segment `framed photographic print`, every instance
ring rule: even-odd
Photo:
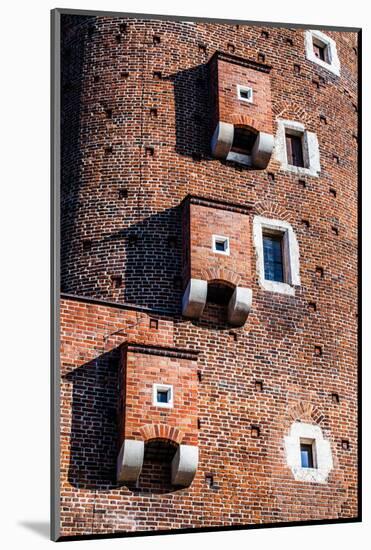
[[[360,371],[358,366],[359,220],[360,69],[361,29],[57,9],[52,12],[53,146],[53,279],[52,512],[53,540],[59,540],[361,521],[359,444]]]

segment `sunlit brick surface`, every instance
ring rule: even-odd
[[[253,26],[99,17],[62,16],[62,161],[61,220],[62,242],[61,366],[61,536],[253,524],[355,517],[357,512],[357,76],[356,33],[325,31],[336,41],[341,67],[340,78],[305,58],[304,30]],[[122,345],[128,342],[199,352],[189,372],[192,390],[185,395],[181,415],[189,440],[199,446],[199,465],[191,487],[173,490],[166,465],[146,459],[137,487],[117,484],[115,471],[120,435],[120,404],[119,377]],[[261,87],[271,111],[264,123],[277,130],[277,119],[299,121],[318,137],[321,169],[319,177],[300,177],[282,170],[273,156],[266,170],[254,170],[210,157],[212,123],[209,60],[216,51],[232,52],[239,57],[272,66]],[[235,269],[253,291],[252,308],[244,327],[232,330],[226,321],[226,308],[209,302],[199,322],[181,318],[181,298],[184,286],[182,202],[188,194],[252,208],[230,220],[230,228],[241,229],[241,238],[233,234],[231,244],[238,248],[239,262]],[[289,221],[299,241],[301,285],[292,297],[267,291],[259,287],[255,250],[252,244],[252,222],[255,215]],[[317,424],[330,442],[334,466],[325,484],[296,481],[286,462],[284,442],[293,421]],[[132,363],[132,391],[143,392],[155,380],[157,368],[183,368],[189,359],[150,359]],[[211,252],[200,248],[194,268],[204,269]],[[156,426],[166,422],[168,411],[157,412]],[[210,215],[210,228],[217,224],[218,216]],[[232,214],[227,210],[222,222],[227,225]],[[192,235],[202,234],[202,225]],[[136,411],[141,423],[141,406]],[[176,375],[170,383],[179,384]]]

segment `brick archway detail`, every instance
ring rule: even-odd
[[[228,283],[234,286],[238,286],[241,280],[241,276],[235,272],[231,270],[226,268],[215,267],[211,267],[207,269],[201,271],[201,279],[205,280],[209,282],[215,281]]]
[[[307,401],[300,401],[290,407],[288,411],[288,418],[291,425],[291,421],[300,421],[309,423],[322,424],[325,420],[325,416],[320,412],[318,408]]]
[[[275,202],[267,200],[258,202],[255,206],[255,213],[261,216],[282,220],[288,221],[291,215],[285,209],[281,207]]]
[[[315,131],[315,126],[313,123],[313,115],[309,114],[308,110],[299,105],[293,105],[288,108],[283,102],[280,106],[279,104],[276,113],[276,120],[282,119],[295,120],[302,122],[307,128],[312,127]]]
[[[152,439],[167,439],[172,441],[178,444],[180,444],[184,437],[184,433],[177,428],[164,424],[148,424],[141,427],[140,432],[142,436],[144,441],[148,441]]]
[[[246,127],[255,131],[255,132],[259,132],[261,127],[261,123],[260,123],[255,119],[247,115],[236,114],[231,116],[231,122],[234,126],[245,127]]]

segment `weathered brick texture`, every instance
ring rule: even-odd
[[[183,216],[183,281],[185,285],[189,277],[211,281],[223,281],[232,285],[251,286],[251,263],[252,253],[251,232],[249,216],[249,210],[213,202],[190,197],[184,201]],[[212,235],[229,236],[230,254],[224,255],[214,253],[212,247]]]
[[[271,90],[270,67],[258,64],[252,64],[253,68],[239,64],[235,56],[226,57],[226,61],[215,56],[210,62],[210,90],[214,90],[215,95],[213,108],[217,116],[214,120],[219,120],[237,125],[246,125],[262,132],[273,133],[273,128],[271,98]],[[253,103],[239,101],[237,94],[237,85],[248,86],[253,89]],[[239,62],[244,63],[243,59]]]
[[[194,358],[185,358],[168,356],[165,351],[160,348],[142,348],[137,349],[133,346],[126,346],[123,350],[122,368],[119,374],[122,381],[122,390],[118,395],[123,398],[119,413],[123,421],[120,436],[120,443],[125,439],[151,440],[155,434],[159,439],[170,439],[184,444],[197,445],[197,408],[198,398],[197,363]],[[152,388],[155,383],[172,385],[174,389],[174,404],[172,408],[167,409],[154,406],[152,398]]]
[[[222,526],[356,517],[357,511],[357,33],[326,31],[336,42],[341,65],[340,78],[305,58],[304,30],[215,23],[147,20],[128,18],[62,16],[62,177],[61,200],[62,266],[61,339],[61,536]],[[320,177],[301,177],[283,170],[273,156],[266,170],[254,170],[210,157],[210,136],[214,115],[208,61],[217,50],[272,67],[269,73],[253,71],[260,98],[264,96],[274,135],[279,117],[300,122],[318,137],[321,168]],[[225,306],[208,302],[200,321],[189,321],[180,316],[185,273],[207,271],[211,257],[204,244],[212,232],[223,235],[227,228],[233,240],[232,268],[253,292],[253,305],[245,326],[234,330],[227,324]],[[136,487],[116,483],[116,454],[123,428],[137,438],[150,439],[164,424],[176,428],[199,448],[199,465],[191,486],[176,491],[170,485],[167,465],[147,459]],[[260,288],[251,225],[255,215],[289,221],[299,242],[301,285],[292,297]],[[325,484],[296,481],[285,459],[284,440],[293,421],[316,423],[330,442],[334,466]],[[145,394],[162,369],[168,369],[184,401],[179,410],[153,412]],[[129,352],[125,384],[122,380],[122,351],[128,343],[198,352],[197,361]],[[184,222],[182,202],[189,194],[250,209],[247,214],[194,205],[194,225]],[[184,270],[184,228],[191,233],[189,266]],[[125,425],[125,395],[133,401]],[[233,64],[223,74],[235,84]],[[242,115],[232,104],[232,116]],[[144,399],[135,402],[136,392]]]

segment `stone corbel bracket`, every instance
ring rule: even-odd
[[[135,482],[139,477],[142,469],[144,456],[144,442],[135,440],[125,439],[122,444],[117,461],[117,481],[122,482]]]
[[[182,305],[182,315],[187,318],[200,319],[207,301],[207,281],[199,279],[190,279],[183,296]],[[242,326],[246,321],[252,306],[252,289],[236,286],[233,294],[228,304],[228,322],[233,325],[238,326]]]
[[[188,283],[187,287],[184,293],[182,301],[182,315],[188,318],[196,319],[200,318],[203,312],[204,308],[206,304],[207,296],[207,281],[199,279],[191,278]]]
[[[144,442],[135,440],[125,439],[121,447],[117,462],[117,482],[136,482],[140,475],[143,466],[144,454]],[[187,487],[191,484],[196,473],[198,465],[199,451],[197,446],[187,445],[180,444],[173,458],[171,466],[171,476],[172,484],[180,486]]]
[[[230,123],[220,122],[216,126],[211,142],[211,150],[214,157],[222,159],[226,159],[231,149],[233,141],[234,135],[234,125]]]
[[[230,324],[237,326],[242,326],[246,321],[252,306],[252,290],[248,288],[240,287],[237,286],[228,304],[228,320]]]
[[[187,487],[191,485],[197,470],[199,457],[199,451],[197,446],[187,445],[180,444],[174,456],[171,467],[171,476],[172,484]]]
[[[268,166],[274,147],[274,139],[273,135],[263,132],[258,132],[251,154],[247,155],[235,154],[231,152],[234,136],[234,124],[219,121],[215,129],[211,142],[211,152],[214,157],[226,160],[232,160],[259,169],[264,169]]]

